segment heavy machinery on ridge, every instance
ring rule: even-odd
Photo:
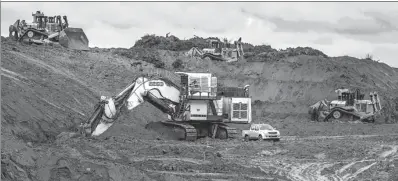
[[[223,42],[216,38],[208,38],[207,41],[209,46],[208,47],[201,50],[196,47],[191,48],[186,54],[189,56],[198,56],[202,58],[209,58],[212,60],[231,62],[239,61],[237,60],[244,55],[244,53],[242,45],[241,38],[239,38],[239,40],[234,42],[234,44],[229,43],[227,39],[223,39],[225,40]]]
[[[19,42],[25,42],[31,44],[39,44],[52,43],[56,42],[66,48],[77,50],[89,50],[88,44],[89,42],[87,37],[84,32],[81,28],[73,28],[69,27],[67,16],[62,16],[62,19],[60,15],[56,16],[45,16],[43,12],[37,10],[36,13],[32,13],[33,19],[32,23],[28,23],[24,20],[17,20],[14,24],[9,26],[9,37]],[[63,18],[64,22],[62,22]]]
[[[361,93],[359,89],[352,91],[348,89],[338,89],[335,91],[338,95],[338,99],[333,101],[321,100],[314,104],[309,107],[309,113],[313,121],[328,121],[332,120],[349,121],[375,122],[376,117],[379,115],[382,108],[380,104],[380,100],[377,92],[370,92],[369,96],[371,100],[365,100],[364,97],[365,95]]]
[[[196,140],[197,138],[209,136],[209,137],[222,139],[233,138],[237,136],[237,129],[229,126],[225,123],[239,123],[248,124],[252,121],[251,112],[251,99],[248,92],[249,85],[242,88],[236,87],[218,87],[217,78],[210,73],[197,73],[177,72],[166,76],[141,76],[136,79],[121,92],[117,95],[112,97],[106,97],[102,96],[100,101],[97,105],[93,114],[86,122],[81,124],[81,133],[87,136],[99,136],[112,126],[120,114],[122,109],[130,111],[145,101],[150,103],[168,115],[169,120],[162,121],[162,124],[170,128],[177,128],[184,132],[184,140]]]

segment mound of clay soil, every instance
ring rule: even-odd
[[[67,72],[56,68],[41,60],[30,56],[20,51],[21,47],[11,46],[2,46],[3,51],[1,64],[2,74],[2,115],[5,119],[2,119],[2,131],[12,132],[16,136],[28,141],[39,142],[43,142],[51,140],[62,131],[73,130],[78,123],[87,117],[89,113],[88,109],[92,106],[96,99],[95,93],[85,86],[85,83],[76,79]]]
[[[2,42],[2,118],[2,131],[7,132],[26,141],[37,142],[46,142],[54,140],[59,133],[67,131],[77,131],[77,126],[90,117],[94,110],[94,105],[98,102],[100,95],[111,96],[116,94],[129,84],[139,75],[153,69],[153,65],[143,62],[142,70],[131,65],[135,61],[107,52],[101,52],[97,50],[89,52],[72,51],[60,47],[27,45],[19,44],[4,38]],[[136,109],[121,116],[115,125],[102,136],[106,137],[118,135],[127,135],[131,137],[152,139],[157,137],[156,133],[145,129],[147,123],[166,119],[164,114],[149,104],[144,104]]]

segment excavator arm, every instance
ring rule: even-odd
[[[172,121],[176,115],[175,107],[180,101],[180,92],[178,87],[167,80],[160,78],[155,78],[139,77],[116,96],[110,97],[101,96],[101,100],[95,107],[94,113],[91,116],[86,122],[81,124],[81,133],[87,136],[99,136],[112,126],[122,112],[123,109],[129,111],[146,101],[152,104],[163,112],[167,114]]]

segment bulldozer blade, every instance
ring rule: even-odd
[[[89,42],[87,37],[84,32],[81,28],[66,28],[60,32],[59,38],[59,42],[63,47],[75,50],[89,50],[88,44]]]

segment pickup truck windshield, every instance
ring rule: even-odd
[[[274,130],[272,129],[274,128],[269,125],[261,125],[260,129],[263,130]]]

